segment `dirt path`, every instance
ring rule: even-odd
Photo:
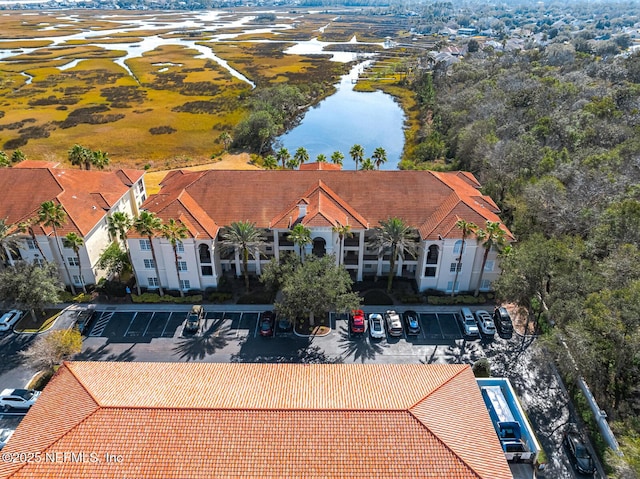
[[[221,161],[194,166],[181,168],[175,168],[192,171],[198,171],[214,169],[219,170],[259,170],[260,168],[250,163],[250,157],[248,153],[232,154],[225,153],[222,157]],[[156,194],[160,189],[160,183],[165,176],[172,170],[160,170],[146,173],[144,178],[147,191],[147,194]]]

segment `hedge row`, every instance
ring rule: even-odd
[[[201,294],[197,295],[193,295],[182,297],[174,297],[169,295],[165,295],[161,297],[157,294],[153,293],[144,293],[139,296],[134,294],[131,295],[131,298],[134,303],[173,303],[180,304],[191,303],[198,304],[202,302],[203,298]]]

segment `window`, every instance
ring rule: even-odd
[[[79,262],[77,257],[68,257],[68,262],[70,266],[74,266],[78,267],[79,266]]]
[[[426,267],[425,270],[425,277],[435,277],[437,268],[435,267]]]
[[[139,180],[137,184],[139,192],[142,193],[144,192],[144,184],[142,179],[140,180]]]
[[[187,262],[185,261],[178,261],[178,270],[181,271],[188,271],[187,268]]]
[[[450,272],[455,273],[457,268],[457,272],[460,272],[462,268],[462,263],[455,262],[450,264]]]
[[[176,244],[176,251],[179,253],[184,253],[184,244],[180,241],[179,240]]]
[[[26,242],[29,250],[36,250],[37,248],[37,246],[34,240],[32,239],[27,239]]]
[[[141,250],[146,250],[150,251],[151,249],[151,244],[150,240],[146,239],[142,239],[140,240],[139,241]]]
[[[155,263],[153,259],[144,259],[144,267],[147,269],[154,269],[155,267]]]
[[[41,267],[44,266],[45,262],[42,258],[34,258],[33,263]]]
[[[73,283],[76,285],[82,285],[84,282],[84,278],[83,276],[81,277],[77,275],[73,275]],[[82,282],[81,280],[82,278]]]
[[[446,293],[447,292],[452,292],[453,285],[453,281],[449,281],[447,285]],[[458,292],[459,290],[459,283],[457,280],[455,287],[455,291]]]
[[[438,260],[439,253],[439,249],[437,245],[430,245],[428,249],[426,260],[427,265],[428,264],[437,264]]]
[[[141,197],[141,202],[144,202],[146,198],[147,197],[143,194]]]
[[[148,283],[149,287],[159,287],[159,282],[157,277],[148,277]]]
[[[494,260],[487,260],[485,264],[484,271],[487,272],[491,272],[494,270],[494,266],[495,262]]]
[[[203,276],[212,276],[213,274],[213,270],[212,266],[201,266],[201,272]]]
[[[182,290],[187,290],[191,288],[190,285],[190,280],[180,280],[180,286]]]
[[[462,246],[462,240],[458,240],[454,245],[453,253],[457,254],[461,252]]]
[[[485,279],[483,279],[481,284],[480,286],[480,290],[486,291],[491,290],[491,284],[492,286],[491,280]]]

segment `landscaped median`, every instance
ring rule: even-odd
[[[63,310],[58,308],[50,308],[52,309],[36,310],[35,313],[35,321],[30,311],[27,311],[20,320],[14,327],[14,332],[20,334],[30,334],[41,333],[48,330],[54,324],[55,320],[59,317]]]

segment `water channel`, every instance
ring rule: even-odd
[[[306,148],[312,162],[322,153],[329,159],[334,151],[340,151],[344,156],[343,169],[353,169],[355,165],[348,152],[355,143],[364,147],[365,157],[370,157],[376,147],[383,147],[387,154],[387,162],[381,169],[395,169],[402,153],[404,141],[403,127],[405,114],[392,97],[382,92],[356,92],[353,88],[355,81],[367,62],[361,61],[373,54],[359,54],[352,51],[324,51],[328,45],[362,45],[355,36],[348,42],[325,43],[315,38],[305,41],[299,41],[284,50],[285,54],[312,55],[322,54],[331,56],[330,60],[340,62],[358,62],[336,86],[337,92],[308,111],[298,126],[278,139],[277,144],[287,147],[292,154],[299,147]],[[131,35],[139,32],[174,29],[180,32],[187,28],[199,28],[212,33],[211,42],[230,40],[246,33],[274,33],[292,28],[288,23],[278,23],[266,28],[247,25],[256,17],[249,14],[231,22],[219,11],[197,13],[185,14],[181,21],[175,21],[175,16],[165,19],[163,14],[145,15],[141,19],[124,18],[112,14],[98,16],[103,20],[111,21],[114,28],[101,30],[88,29],[74,34],[55,36],[56,26],[46,23],[41,24],[41,30],[52,31],[50,48],[61,47],[78,40],[93,40],[92,45],[108,50],[124,50],[127,54],[113,60],[135,78],[126,61],[165,45],[179,45],[198,51],[198,58],[206,58],[214,61],[236,78],[255,88],[252,80],[233,68],[223,59],[216,56],[212,48],[198,43],[202,40],[187,40],[180,38],[167,38],[163,35],[149,35],[136,42],[126,43],[102,43],[104,39],[113,38],[124,33]],[[13,40],[0,40],[0,60],[9,60],[12,56],[31,53],[38,48],[3,48],[1,43]],[[63,24],[83,23],[76,14],[58,18]],[[83,59],[72,59],[58,68],[62,70],[76,67]],[[230,33],[221,33],[226,29],[241,27],[247,30]],[[286,43],[276,40],[246,40],[275,43]],[[319,29],[320,34],[328,25]],[[374,44],[382,48],[383,44]]]

